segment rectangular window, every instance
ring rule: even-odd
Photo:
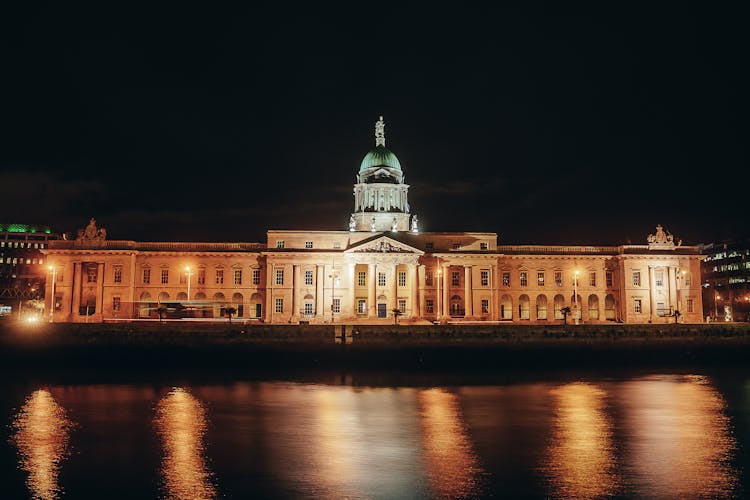
[[[361,315],[363,314],[367,314],[367,304],[366,299],[358,299],[357,302],[357,313]]]
[[[113,311],[119,311],[121,308],[121,298],[118,296],[114,296],[113,298],[113,302],[112,307]]]
[[[489,271],[487,270],[481,270],[480,273],[481,286],[489,286]]]
[[[358,286],[366,286],[367,273],[359,270],[358,275],[357,282]]]
[[[538,272],[537,274],[537,278],[538,286],[544,286],[545,284],[545,273],[543,272]]]
[[[122,268],[120,267],[115,267],[114,270],[114,274],[113,279],[114,283],[118,283],[118,284],[122,282]]]
[[[224,282],[224,274],[223,269],[217,269],[215,273],[215,284],[223,284]]]
[[[480,242],[480,250],[488,250],[488,243],[486,242]]]
[[[60,311],[62,308],[62,295],[60,295],[56,294],[55,299],[55,309],[56,311]]]
[[[613,286],[613,272],[611,271],[606,271],[605,273],[606,287],[608,288],[612,288]]]
[[[654,276],[655,274],[655,285],[659,287],[663,286],[663,271],[659,270],[661,271],[655,271]]]
[[[687,311],[688,313],[692,313],[693,311],[693,299],[687,299]]]
[[[380,287],[386,286],[386,274],[382,272],[379,272],[378,275],[378,286],[382,286]]]
[[[278,313],[282,313],[283,311],[283,305],[284,301],[283,298],[276,298],[275,301],[275,312]]]
[[[238,269],[234,269],[234,284],[237,285],[241,285],[242,283],[242,270]]]
[[[144,268],[143,271],[142,276],[142,280],[143,284],[150,284],[150,277],[151,273],[149,268]]]
[[[167,269],[162,269],[161,272],[161,284],[168,284],[169,274],[169,270]]]
[[[559,287],[563,286],[562,285],[562,272],[560,271],[555,271],[554,275],[555,285]]]
[[[313,303],[308,301],[309,302],[305,302],[304,307],[304,315],[313,315],[314,313]]]
[[[91,283],[95,283],[96,282],[97,274],[97,269],[95,265],[89,265],[87,269],[87,282]]]
[[[640,286],[641,282],[641,278],[640,273],[639,271],[634,271],[633,274],[633,285],[636,286]]]
[[[276,243],[276,248],[284,248],[285,244],[286,243],[282,240],[277,240]]]
[[[206,270],[204,269],[199,269],[198,271],[197,282],[200,286],[201,285],[205,284],[206,278]]]
[[[256,285],[260,284],[260,269],[253,269],[252,272],[252,284]]]
[[[433,270],[430,268],[426,268],[425,271],[425,285],[428,286],[433,286]]]
[[[642,308],[641,299],[634,299],[634,312],[636,313],[640,313],[642,312]]]
[[[276,269],[275,272],[275,284],[278,285],[283,285],[284,283],[284,270],[282,269]]]
[[[482,314],[488,314],[489,312],[489,300],[487,299],[481,299],[481,310]]]
[[[311,270],[306,270],[305,273],[305,285],[313,285],[313,271]]]
[[[589,286],[594,287],[596,287],[596,272],[592,271],[590,272],[589,273]]]
[[[503,286],[510,286],[510,272],[503,272],[502,275],[502,282]]]
[[[687,287],[691,286],[691,273],[686,271],[683,275],[684,279],[684,285]],[[747,262],[745,267],[750,269],[750,262]]]
[[[341,311],[341,299],[339,298],[333,298],[332,307],[333,313],[338,315]]]
[[[402,314],[406,312],[406,299],[398,299],[398,309]]]
[[[452,286],[459,286],[460,284],[460,272],[456,271],[452,271],[452,277],[451,282]]]
[[[406,285],[406,272],[399,272],[398,275],[398,286],[401,287],[405,287]]]
[[[667,313],[664,302],[657,302],[656,306],[657,308],[657,315],[661,317],[665,316]]]
[[[187,283],[187,273],[183,271],[180,271],[179,276],[179,284],[183,285]]]
[[[425,302],[425,312],[430,314],[434,313],[434,300],[432,299],[426,299]]]
[[[313,242],[311,241],[305,241],[305,248],[310,249],[314,248],[313,247]]]
[[[527,274],[526,272],[521,272],[520,275],[520,285],[523,286],[527,286],[528,283],[526,282],[528,281]]]

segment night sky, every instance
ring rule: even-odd
[[[370,2],[325,2],[149,3],[7,2],[0,13],[1,60],[0,85],[0,222],[35,223],[74,233],[94,216],[112,239],[216,241],[264,241],[267,229],[346,229],[353,203],[352,188],[361,159],[374,145],[374,121],[384,115],[387,146],[399,157],[404,170],[412,209],[425,231],[493,231],[503,244],[642,244],[658,222],[688,245],[750,235],[747,219],[749,139],[748,11],[735,4],[664,2],[625,3],[599,2],[571,7],[568,2],[529,3],[512,7],[472,6],[468,4]]]

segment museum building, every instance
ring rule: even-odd
[[[91,322],[174,318],[205,321],[233,319],[269,323],[309,323],[466,322],[485,321],[555,324],[565,321],[588,323],[618,322],[633,323],[702,322],[700,247],[683,245],[659,224],[643,245],[596,246],[498,245],[497,232],[422,232],[408,202],[408,188],[400,161],[386,146],[382,116],[375,125],[375,147],[362,159],[354,186],[354,210],[350,217],[348,230],[320,231],[298,230],[268,230],[266,243],[141,242],[109,239],[93,218],[74,240],[52,240],[44,251],[49,269],[46,301],[50,321]]]

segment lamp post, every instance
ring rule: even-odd
[[[577,279],[579,274],[579,270],[575,270],[574,273],[574,319],[575,325],[579,325],[579,309],[577,293]]]
[[[441,298],[440,287],[442,271],[440,267],[439,258],[438,258],[437,281],[437,295],[436,299],[437,305],[437,320],[439,324],[441,317]]]
[[[185,270],[187,274],[187,301],[190,301],[190,296],[191,276],[191,270],[189,266],[186,266]]]
[[[52,323],[54,318],[53,319],[55,304],[55,291],[56,271],[56,267],[51,265],[47,267],[52,273],[51,292],[51,296],[50,315],[49,322]]]
[[[332,265],[330,277],[332,281],[331,304],[331,323],[334,324],[334,312],[335,290],[335,282],[338,276],[335,270],[335,262],[332,261]]]

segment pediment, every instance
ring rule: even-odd
[[[381,236],[370,240],[361,242],[343,252],[346,253],[385,253],[394,254],[392,253],[408,254],[423,255],[424,252],[416,248],[386,236]]]

